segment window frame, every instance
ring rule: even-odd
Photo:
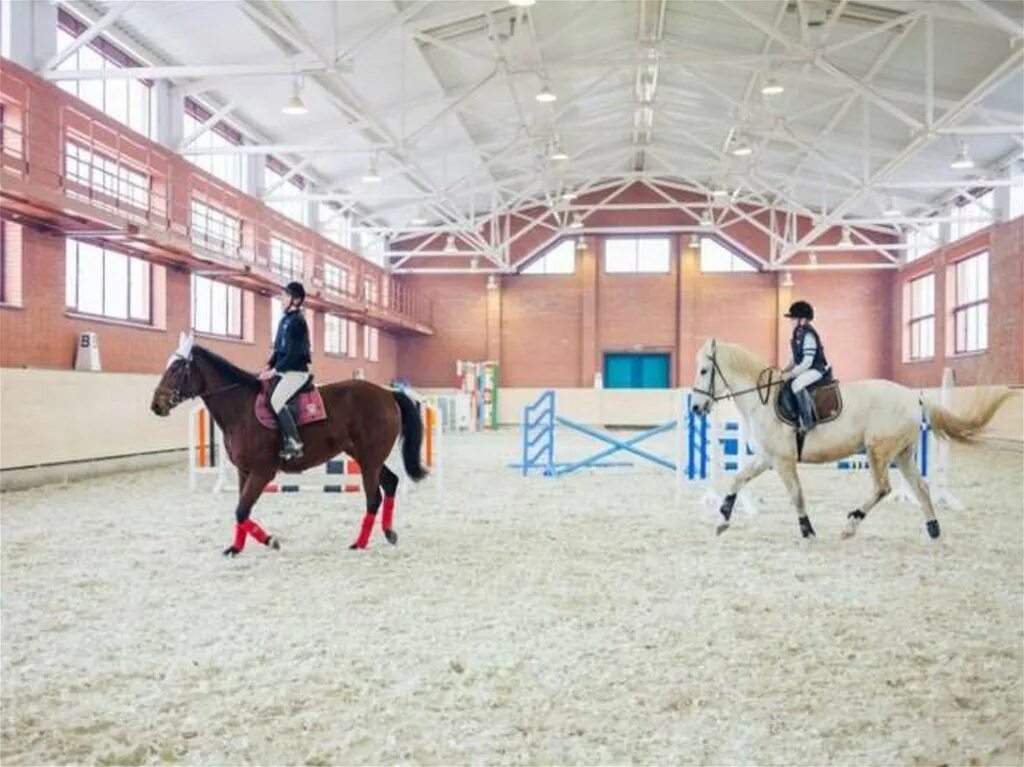
[[[65,241],[65,310],[73,314],[146,327],[154,327],[153,294],[153,264],[142,258],[67,237]],[[99,304],[103,308],[99,313],[82,308],[80,269],[81,249],[83,245],[97,250],[101,253],[100,296]],[[126,281],[125,285],[126,317],[106,313],[107,301],[107,257],[109,253],[125,259]],[[145,317],[133,314],[132,299],[133,277],[133,263],[142,263],[145,267]],[[69,292],[71,276],[68,266],[72,247],[74,248],[74,288],[75,300],[74,305],[68,304],[67,299]]]
[[[949,266],[948,276],[952,281],[951,297],[953,305],[950,312],[952,319],[952,349],[954,355],[964,355],[984,353],[989,350],[989,306],[991,299],[991,255],[988,249],[976,252],[952,262]],[[984,258],[985,269],[984,282],[984,297],[960,303],[960,269],[970,261]],[[973,348],[961,348],[960,339],[961,319],[967,320],[968,312],[978,307],[984,307],[985,320],[984,324],[985,332],[984,345]],[[965,338],[970,329],[969,325],[964,328]]]
[[[673,249],[672,244],[673,238],[668,236],[654,235],[631,236],[627,234],[604,237],[602,245],[602,269],[604,274],[620,276],[625,275],[669,275],[672,271]],[[662,241],[667,245],[666,266],[664,270],[640,269],[640,252],[639,245],[640,241]],[[637,245],[634,250],[634,268],[630,270],[609,270],[608,265],[608,245],[613,242],[633,242]]]
[[[935,358],[935,330],[936,324],[935,301],[936,277],[934,272],[928,272],[912,279],[907,282],[909,300],[907,310],[908,319],[907,323],[909,334],[908,338],[907,361],[912,362],[928,361]],[[915,315],[914,284],[925,280],[931,280],[931,312],[926,314]],[[931,348],[927,355],[915,354],[915,340],[920,340],[921,336],[915,335],[918,328],[926,324],[930,324],[931,332]]]
[[[577,240],[573,238],[564,238],[548,248],[540,255],[519,271],[520,275],[531,277],[536,276],[542,277],[553,276],[571,276],[576,274],[577,268]],[[571,249],[572,256],[571,261],[571,269],[567,271],[549,269],[548,265],[552,262],[552,258],[559,249]]]
[[[274,235],[270,235],[268,266],[272,272],[290,280],[302,280],[305,268],[305,252],[290,241]],[[289,271],[283,268],[283,257],[286,253],[289,257]],[[274,259],[278,251],[281,255],[280,264]],[[296,259],[299,263],[296,270]]]
[[[242,246],[242,220],[230,212],[218,207],[199,197],[193,196],[190,201],[189,217],[191,241],[195,244],[230,255],[237,255]],[[204,208],[208,214],[197,220],[207,224],[214,223],[211,227],[197,225],[196,206]]]
[[[87,103],[128,128],[150,138],[154,137],[156,123],[153,94],[154,80],[142,78],[130,80],[104,78],[100,80],[67,80],[57,82],[60,88]],[[68,57],[59,65],[57,69],[81,69],[80,56],[87,48],[102,59],[103,67],[129,68],[146,66],[142,62],[102,35],[98,35]],[[63,48],[59,36],[60,32],[75,40],[88,30],[89,26],[81,21],[62,6],[58,6],[55,33],[58,51]],[[108,110],[107,99],[108,88],[124,82],[126,121]],[[142,99],[145,126],[132,123],[132,104],[130,83],[139,83],[146,89]],[[81,93],[82,82],[100,87],[102,94],[102,106],[98,106]],[[72,61],[76,62],[73,68],[67,65]]]
[[[190,282],[191,298],[191,307],[190,326],[195,332],[214,337],[236,340],[243,340],[244,336],[245,297],[242,289],[237,286],[192,273]],[[198,288],[203,287],[198,284],[199,280],[209,284],[210,328],[201,328],[197,326],[197,318]],[[225,289],[224,314],[224,325],[227,330],[223,333],[214,330],[213,318],[214,314],[214,285],[222,285]],[[231,299],[232,291],[237,292],[237,333],[231,332]]]
[[[699,241],[697,257],[700,274],[755,274],[760,270],[734,249],[730,244],[712,236],[701,236]],[[705,254],[704,247],[705,242],[718,247],[729,255],[729,269],[706,269],[704,263]],[[744,268],[736,268],[736,262],[742,264]]]

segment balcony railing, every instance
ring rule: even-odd
[[[21,191],[4,192],[8,201],[32,196],[28,202],[59,214],[74,209],[75,220],[68,219],[68,234],[87,227],[92,237],[102,237],[107,230],[112,240],[146,242],[148,253],[164,248],[216,263],[218,271],[263,275],[266,282],[301,279],[331,308],[352,314],[358,311],[369,323],[410,327],[429,325],[432,313],[430,302],[365,259],[291,220],[80,101],[68,104],[69,96],[52,85],[6,61],[4,77],[0,83],[0,173]],[[195,201],[238,221],[239,235],[205,221],[193,222]],[[324,284],[324,263],[340,266],[347,277],[345,285]],[[359,290],[368,276],[377,287],[376,296],[363,296]],[[295,250],[283,256],[275,243],[282,241]]]

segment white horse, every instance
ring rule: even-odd
[[[849,513],[842,537],[852,537],[869,511],[891,492],[889,465],[894,460],[923,508],[928,534],[934,540],[941,535],[927,485],[918,470],[913,456],[923,412],[936,437],[970,443],[1010,395],[1009,389],[980,398],[966,415],[959,416],[921,397],[918,393],[888,380],[866,380],[841,385],[843,410],[835,420],[817,425],[806,437],[800,461],[827,464],[865,449],[874,486],[872,494],[861,506]],[[780,390],[781,371],[772,368],[743,347],[709,339],[698,352],[691,409],[696,413],[709,413],[715,402],[732,397],[746,423],[747,431],[759,451],[752,462],[735,476],[719,510],[724,518],[717,531],[726,531],[738,491],[745,485],[771,467],[779,474],[797,511],[802,537],[813,538],[815,533],[806,512],[802,489],[797,472],[798,457],[794,428],[779,420],[774,409]]]

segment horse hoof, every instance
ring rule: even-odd
[[[233,558],[239,555],[241,552],[232,545],[223,551],[223,556]]]
[[[366,548],[362,545],[361,547],[358,543],[354,543],[349,546],[349,550],[362,550]]]
[[[730,524],[726,522],[718,525],[716,529],[716,535],[720,535],[730,528]]]
[[[266,542],[266,545],[273,550],[277,551],[281,549],[279,539],[275,536],[269,536]]]
[[[929,536],[932,540],[937,540],[940,536],[940,527],[937,520],[929,520],[926,524],[927,531]]]
[[[391,545],[396,545],[398,541],[398,537],[396,533],[392,530],[385,530],[384,533],[386,539]]]

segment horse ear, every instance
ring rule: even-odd
[[[187,359],[190,357],[194,342],[194,338],[191,332],[187,335],[183,332],[181,332],[179,338],[179,346],[176,353],[179,357]]]

